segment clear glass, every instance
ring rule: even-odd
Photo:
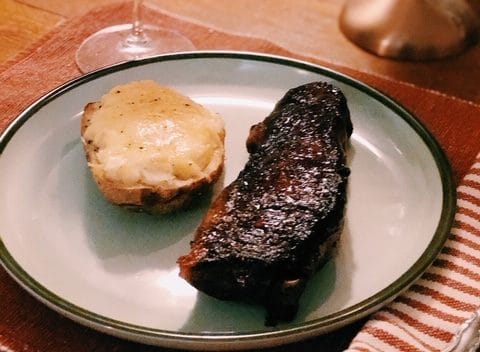
[[[125,61],[139,59],[163,53],[194,50],[195,48],[191,41],[177,32],[172,30],[143,23],[143,9],[142,0],[135,0],[133,3],[133,21],[129,24],[121,24],[107,27],[95,33],[89,37],[81,44],[76,53],[76,63],[80,70],[84,73],[113,64]]]

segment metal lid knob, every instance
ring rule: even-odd
[[[361,47],[380,56],[399,59],[416,60],[423,60],[436,59],[458,54],[476,42],[480,35],[480,20],[477,15],[465,0],[347,0],[340,15],[339,23],[342,31],[349,39]]]

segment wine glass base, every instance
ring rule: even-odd
[[[121,24],[102,29],[89,37],[81,44],[76,53],[76,63],[80,70],[84,73],[100,68],[125,61],[136,60],[164,53],[195,50],[195,48],[191,41],[180,34],[174,31],[150,25],[143,26],[143,32],[141,36],[134,36],[132,33],[132,24]]]

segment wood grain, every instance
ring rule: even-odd
[[[37,8],[41,10],[46,11],[60,15],[64,17],[69,18],[80,15],[94,8],[113,3],[121,1],[122,0],[77,0],[73,1],[57,0],[15,0],[20,3],[21,3]],[[5,0],[0,0],[1,2]]]
[[[415,62],[399,61],[382,58],[364,51],[346,39],[339,29],[338,18],[345,0],[323,0],[319,1],[303,0],[238,0],[234,1],[220,0],[147,0],[145,5],[160,11],[210,27],[232,33],[268,40],[292,52],[308,57],[312,57],[332,64],[354,69],[396,81],[403,82],[480,104],[480,90],[477,85],[480,80],[480,45],[476,45],[458,56],[437,61],[423,62]],[[115,2],[115,0],[77,0],[73,2],[60,0],[0,0],[0,7],[10,7],[10,14],[0,16],[10,19],[11,26],[21,29],[17,36],[10,36],[8,41],[6,31],[0,33],[0,60],[12,57],[15,53],[15,48],[20,50],[35,40],[41,34],[52,28],[55,18],[70,18],[81,14],[95,7]],[[35,11],[39,16],[26,21],[22,20],[21,9],[30,6],[30,11]],[[32,28],[36,36],[30,36],[28,28],[23,28],[25,22]],[[470,0],[476,11],[480,11],[480,6],[476,0]]]
[[[11,0],[0,0],[0,63],[11,59],[21,51],[36,41],[45,34],[51,30],[59,23],[63,20],[62,16],[40,9],[33,7]]]
[[[457,56],[437,61],[417,62],[400,61],[382,58],[362,50],[346,39],[339,29],[338,20],[344,1],[332,0],[311,1],[307,0],[264,0],[260,2],[253,0],[240,0],[232,2],[230,6],[217,6],[223,2],[208,0],[155,0],[152,4],[176,14],[200,21],[206,25],[236,33],[267,39],[293,52],[314,57],[333,64],[355,69],[364,72],[434,90],[463,99],[480,103],[480,90],[477,85],[480,80],[480,44]],[[480,8],[477,1],[476,9]]]

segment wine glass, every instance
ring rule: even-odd
[[[109,65],[125,61],[139,59],[163,53],[194,50],[195,48],[190,40],[175,31],[143,23],[143,11],[142,0],[133,0],[133,19],[132,23],[126,24],[121,24],[107,27],[93,34],[82,42],[76,53],[76,63],[80,70],[84,73]]]

